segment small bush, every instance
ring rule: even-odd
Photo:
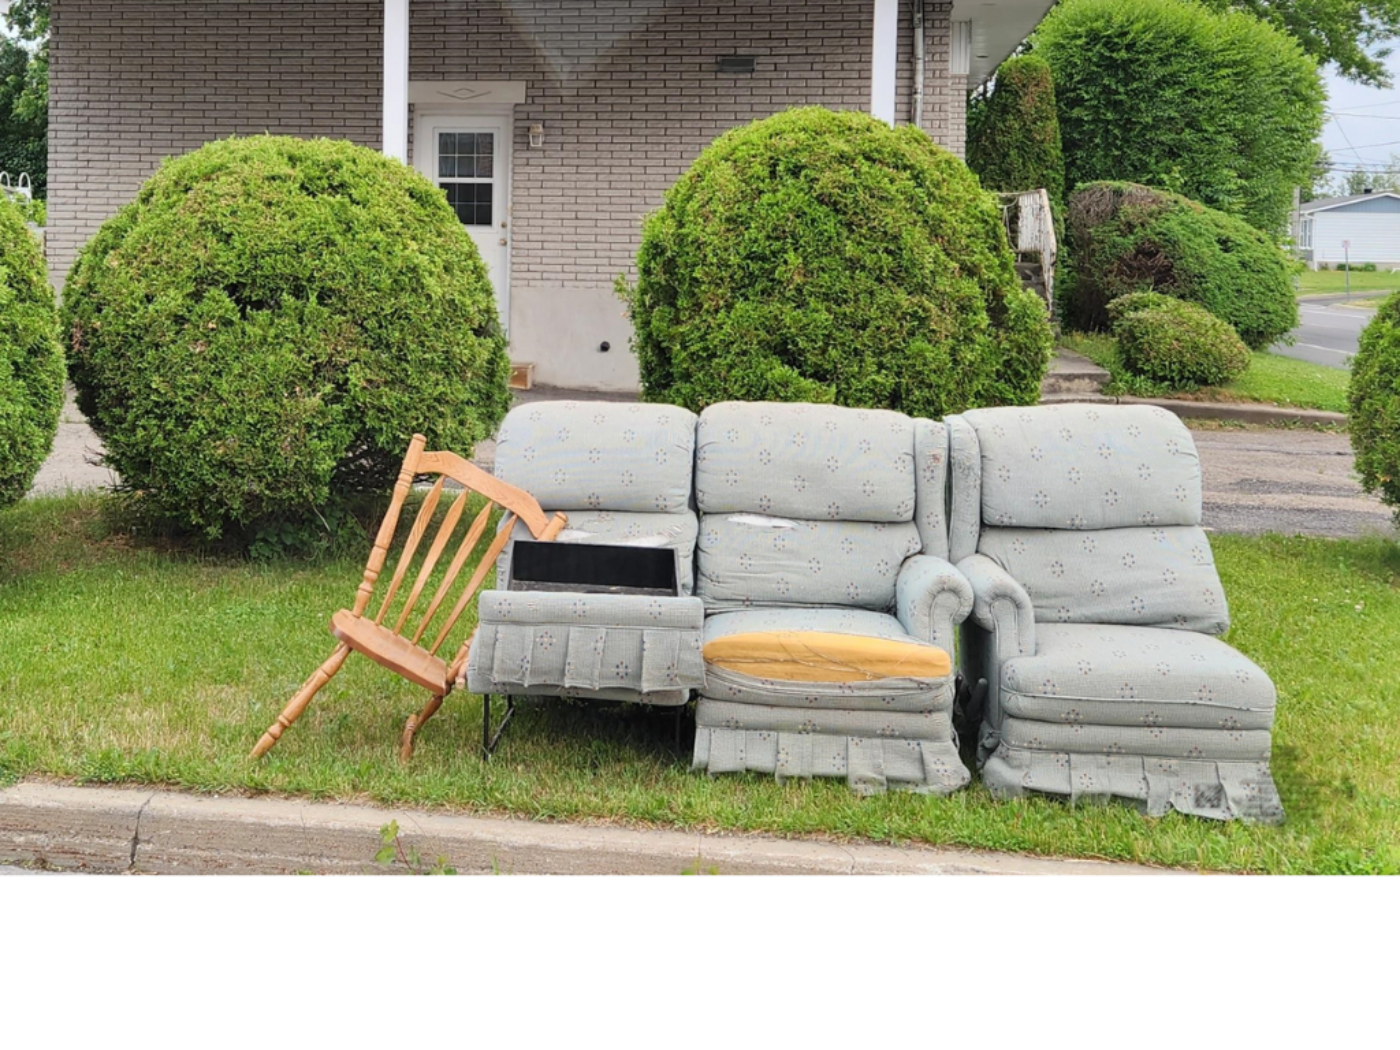
[[[1366,262],[1361,267],[1361,272],[1376,272],[1377,268],[1376,264],[1372,262]]]
[[[1164,191],[1129,183],[1099,182],[1079,187],[1071,197],[1066,226],[1071,267],[1060,276],[1061,304],[1069,327],[1096,332],[1108,328],[1107,303],[1134,291],[1155,291],[1202,306],[1233,327],[1248,346],[1260,350],[1283,338],[1299,321],[1290,260],[1272,240],[1241,220]]]
[[[63,404],[64,367],[56,320],[54,298],[38,243],[30,234],[19,206],[0,198],[0,507],[16,502],[26,494],[38,470],[51,449]]]
[[[1124,365],[1135,374],[1178,390],[1227,383],[1243,374],[1250,364],[1250,352],[1230,326],[1200,307],[1164,296],[1138,294],[1124,297],[1111,303],[1108,311],[1116,318],[1113,329]]]
[[[166,164],[81,252],[66,283],[62,316],[81,407],[106,443],[107,458],[141,508],[181,529],[252,543],[271,537],[290,546],[336,519],[358,494],[388,489],[414,431],[464,456],[493,431],[509,405],[509,365],[488,275],[473,243],[439,190],[406,166],[348,142],[260,137],[220,141]]]
[[[1367,491],[1376,494],[1395,511],[1396,523],[1400,526],[1400,292],[1387,298],[1360,336],[1358,352],[1352,361],[1349,388],[1349,429],[1357,470]]]
[[[644,222],[636,286],[618,285],[629,305],[645,398],[698,409],[725,399],[811,401],[896,409],[932,418],[978,405],[1035,403],[1053,343],[1043,304],[1019,284],[995,197],[983,191],[965,165],[914,127],[892,128],[868,116],[813,108],[790,111],[730,132],[717,139],[666,194],[663,207]]]
[[[968,111],[967,161],[985,189],[1013,192],[1045,188],[1056,208],[1062,205],[1065,187],[1065,167],[1050,70],[1044,60],[1032,54],[1011,57],[997,69],[993,91],[985,101],[973,100]]]

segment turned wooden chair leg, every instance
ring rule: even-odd
[[[401,746],[399,755],[400,761],[406,762],[412,758],[414,748],[416,732],[438,711],[444,700],[444,696],[434,694],[420,712],[408,717],[401,739]]]
[[[312,699],[340,669],[351,651],[349,645],[341,644],[323,665],[314,672],[298,692],[288,703],[274,724],[264,733],[249,756],[256,760],[273,747],[286,729],[299,719]]]

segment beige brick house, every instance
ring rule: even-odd
[[[704,145],[730,127],[800,104],[867,110],[894,123],[918,122],[937,142],[962,154],[966,96],[1031,30],[1051,4],[1044,0],[487,0],[52,0],[49,261],[56,284],[101,222],[130,198],[162,159],[230,134],[272,133],[349,138],[411,162],[444,188],[491,268],[515,360],[535,362],[537,382],[600,389],[635,387],[636,366],[626,347],[631,331],[611,288],[616,275],[629,270],[643,217]]]

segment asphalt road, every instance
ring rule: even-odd
[[[1330,367],[1346,368],[1357,351],[1360,332],[1374,314],[1374,309],[1361,306],[1353,299],[1349,305],[1343,296],[1307,299],[1300,303],[1300,325],[1293,333],[1293,345],[1278,345],[1272,348],[1275,353]]]

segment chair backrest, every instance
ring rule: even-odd
[[[497,475],[529,490],[544,507],[565,510],[601,510],[623,512],[676,513],[691,507],[696,416],[687,410],[673,405],[576,401],[552,401],[517,406],[507,416],[498,433],[495,468]]]
[[[705,409],[697,426],[696,501],[702,516],[697,556],[698,592],[711,612],[760,605],[778,606],[835,605],[884,610],[894,605],[896,576],[907,557],[922,552],[946,556],[945,483],[947,443],[943,424],[886,411],[803,404],[725,402]]]
[[[1154,406],[1071,405],[982,409],[948,419],[952,457],[952,551],[955,561],[975,551],[991,557],[1028,591],[1038,616],[1048,621],[1163,626],[1220,634],[1228,625],[1228,609],[1207,538],[1202,528],[1201,468],[1191,433],[1174,414]]]
[[[452,452],[425,450],[426,438],[414,435],[395,484],[390,506],[379,528],[352,610],[356,617],[367,615],[416,476],[435,476],[406,537],[390,580],[379,601],[373,621],[436,655],[489,574],[516,521],[522,522],[536,539],[553,539],[567,522],[563,515],[548,516],[531,494],[494,477]],[[497,506],[505,513],[505,526],[493,535],[464,586],[456,587],[459,575],[488,532],[489,518]],[[445,568],[438,569],[463,519],[473,491],[486,499],[457,543]],[[417,555],[432,524],[449,480],[463,486],[443,515],[423,556]],[[416,614],[419,601],[432,588],[422,614]],[[409,588],[398,602],[403,586],[416,566]]]

